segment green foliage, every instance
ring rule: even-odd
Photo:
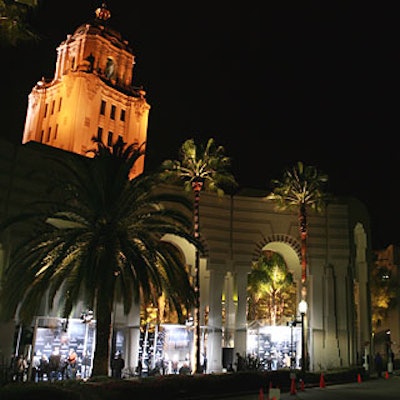
[[[213,138],[210,138],[205,145],[202,144],[196,145],[193,139],[186,140],[182,145],[179,152],[179,160],[165,160],[161,166],[161,175],[165,180],[177,182],[183,181],[185,189],[189,191],[193,190],[192,185],[197,182],[203,182],[205,190],[215,191],[218,195],[222,195],[226,192],[233,193],[237,187],[237,183],[230,171],[230,158],[225,155],[225,149],[221,146],[217,146]]]
[[[74,381],[70,385],[66,385],[62,382],[48,383],[12,383],[0,389],[0,398],[8,400],[44,400],[56,398],[62,400],[74,400],[81,399],[90,400],[144,399],[154,399],[161,398],[165,400],[192,399],[206,399],[255,394],[255,399],[262,387],[266,393],[270,384],[274,387],[279,387],[282,393],[289,393],[291,383],[290,370],[283,370],[264,372],[248,372],[217,374],[203,374],[187,376],[171,375],[129,380],[90,380],[86,382]],[[363,381],[369,378],[364,376],[365,370],[361,367],[328,372],[324,374],[326,385],[356,382],[358,372],[363,375]],[[307,372],[305,380],[307,388],[319,386],[320,372]]]
[[[320,172],[313,166],[306,166],[300,161],[291,168],[286,169],[283,174],[281,181],[275,179],[271,181],[273,189],[271,194],[267,198],[276,202],[279,209],[293,208],[298,209],[302,204],[316,211],[321,212],[330,196],[322,190],[328,181],[328,176]]]
[[[371,308],[373,329],[375,330],[380,327],[383,322],[388,318],[388,312],[396,305],[396,301],[398,294],[398,287],[395,281],[392,277],[391,271],[385,267],[377,267],[372,269],[370,286],[371,290]]]
[[[108,369],[110,327],[113,304],[117,299],[123,302],[125,314],[129,313],[133,303],[140,300],[155,302],[163,292],[179,314],[186,313],[193,305],[195,296],[182,255],[176,247],[160,239],[165,233],[180,237],[197,246],[197,242],[192,236],[192,204],[185,196],[156,191],[159,181],[157,176],[142,175],[130,180],[129,175],[137,159],[143,156],[143,145],[118,143],[111,148],[96,140],[97,148],[94,158],[64,154],[58,158],[50,158],[48,171],[55,171],[54,181],[49,182],[50,188],[45,200],[37,199],[18,215],[6,221],[0,228],[4,230],[22,224],[29,233],[12,252],[9,264],[4,272],[4,279],[0,294],[3,319],[15,318],[29,324],[34,316],[40,311],[44,300],[56,311],[63,310],[63,317],[67,318],[80,300],[95,310],[96,326],[96,346],[93,375],[107,375]]]
[[[250,297],[249,306],[249,319],[254,320],[263,320],[271,325],[275,325],[286,317],[291,318],[295,313],[296,288],[293,281],[293,276],[288,269],[282,256],[278,253],[266,251],[260,257],[253,265],[252,270],[248,278],[248,292]]]

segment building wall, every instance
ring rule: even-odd
[[[209,344],[214,354],[208,354],[209,368],[215,371],[221,370],[221,348],[233,346],[240,353],[246,352],[247,275],[251,272],[252,261],[256,260],[264,248],[281,253],[300,288],[300,247],[297,223],[297,212],[275,212],[274,204],[262,197],[249,197],[240,195],[219,197],[212,193],[203,192],[200,201],[200,232],[206,251],[201,261],[201,309],[209,311],[209,323],[213,330]],[[351,207],[342,200],[328,206],[322,215],[313,214],[309,216],[308,263],[308,332],[311,369],[316,370],[358,364],[364,349],[362,344],[372,336],[366,321],[370,320],[368,298],[368,269],[367,254],[370,250],[365,239],[369,234],[364,228],[368,225],[368,219],[358,219],[356,225],[349,226]],[[31,178],[36,176],[32,171],[32,166],[40,166],[43,155],[50,151],[62,155],[62,151],[33,143],[15,146],[5,143],[1,147],[2,170],[8,172],[1,174],[1,218],[21,210],[29,201],[31,191],[43,190],[44,183]],[[126,316],[116,315],[118,325],[129,332],[129,338],[137,337],[138,324],[133,315]],[[3,269],[7,262],[7,255],[12,247],[13,238],[1,237]],[[182,250],[189,264],[194,265],[193,248],[182,241],[174,241]],[[132,355],[132,364],[138,360],[134,358],[136,344],[129,340],[131,348],[126,351]],[[222,307],[227,312],[224,324],[221,317]],[[165,238],[173,242],[175,238]],[[230,336],[223,336],[228,331]]]

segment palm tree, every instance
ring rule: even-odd
[[[277,208],[281,210],[290,209],[297,209],[299,217],[299,227],[301,242],[301,284],[302,282],[301,294],[302,300],[306,301],[307,291],[306,283],[307,277],[307,237],[308,233],[307,218],[307,208],[321,213],[325,206],[329,196],[323,189],[328,180],[328,176],[320,172],[313,166],[306,166],[300,161],[291,168],[285,170],[281,181],[277,180],[272,180],[273,191],[266,198],[276,202]],[[306,371],[308,361],[307,341],[303,335],[302,364],[302,369]],[[302,320],[304,325],[302,329],[304,335],[306,335],[307,329],[307,320],[302,313]]]
[[[293,276],[288,270],[286,263],[280,254],[275,252],[267,251],[253,264],[252,270],[248,277],[248,292],[250,296],[250,303],[249,312],[251,319],[268,320],[270,325],[275,326],[278,320],[282,320],[285,315],[290,316],[295,315],[295,303],[292,301],[295,294],[293,283]]]
[[[63,317],[67,318],[81,299],[94,308],[96,323],[96,340],[92,376],[107,375],[110,355],[111,320],[114,301],[123,301],[125,314],[129,313],[133,302],[144,301],[156,303],[159,296],[165,292],[182,315],[194,305],[195,295],[180,251],[169,243],[161,241],[162,236],[166,234],[176,235],[185,239],[196,247],[198,243],[192,234],[192,203],[185,196],[158,192],[154,189],[158,183],[157,176],[141,175],[129,181],[128,175],[138,158],[144,156],[144,145],[132,144],[128,146],[120,140],[110,148],[97,139],[93,139],[96,145],[93,158],[70,155],[52,161],[53,169],[60,171],[49,200],[35,202],[23,212],[3,225],[2,230],[22,224],[31,228],[32,235],[23,240],[12,253],[10,262],[4,273],[0,296],[3,318],[16,318],[28,324],[40,309],[45,292],[49,303],[53,308],[55,299],[59,297],[58,307],[63,308]]]
[[[200,240],[200,222],[199,215],[200,193],[203,190],[215,191],[219,196],[223,196],[225,192],[236,190],[237,184],[230,170],[230,158],[226,156],[224,147],[216,145],[214,139],[210,138],[205,145],[196,145],[194,139],[189,139],[184,142],[180,149],[180,160],[167,160],[162,163],[161,168],[161,176],[166,180],[175,181],[183,181],[185,190],[194,192],[194,235],[195,239]],[[196,248],[195,261],[195,282],[194,282],[196,298],[194,321],[195,331],[195,373],[202,373],[202,368],[200,361],[200,258],[199,250]]]
[[[285,170],[281,181],[277,180],[272,180],[273,192],[266,197],[276,202],[277,208],[281,210],[290,209],[294,209],[298,210],[299,216],[299,227],[301,242],[301,282],[305,286],[307,275],[307,246],[306,246],[308,230],[307,223],[307,209],[309,208],[317,212],[321,212],[326,204],[329,195],[325,193],[323,189],[328,180],[328,176],[320,172],[314,166],[305,166],[300,160],[296,165]]]

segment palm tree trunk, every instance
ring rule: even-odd
[[[301,280],[302,284],[306,284],[307,274],[307,219],[306,208],[305,204],[300,205],[299,220],[299,226],[301,241],[301,268],[302,266],[301,275]]]
[[[195,373],[202,373],[202,368],[200,362],[201,338],[201,329],[200,325],[201,321],[200,304],[200,256],[199,251],[196,247],[195,254],[195,293],[196,297],[195,302],[195,309],[194,324],[195,328],[194,341],[195,363]],[[191,184],[194,191],[194,236],[197,240],[200,238],[199,215],[200,193],[202,189],[203,185],[203,181],[195,181]]]
[[[113,296],[97,296],[96,313],[96,349],[94,354],[92,376],[108,376],[110,355],[110,351],[111,323]]]
[[[307,278],[307,218],[306,206],[303,202],[300,207],[299,221],[299,225],[301,241],[301,255],[302,275],[301,280],[302,284],[301,293],[302,300],[307,301],[307,288],[306,284]],[[308,321],[306,315],[302,315],[302,328],[304,340],[302,345],[304,346],[304,350],[302,350],[303,355],[302,359],[303,367],[302,366],[303,371],[308,371]]]

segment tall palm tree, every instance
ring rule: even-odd
[[[299,218],[299,229],[301,241],[301,264],[302,268],[301,273],[301,282],[305,286],[307,275],[307,237],[308,233],[307,218],[307,209],[311,209],[317,212],[321,212],[325,206],[329,196],[324,190],[324,186],[328,181],[328,176],[320,172],[313,166],[306,166],[300,161],[291,168],[285,170],[281,181],[276,179],[272,180],[273,191],[266,197],[276,202],[277,208],[281,210],[290,209],[294,209],[298,210]]]
[[[137,160],[144,155],[144,145],[132,144],[128,146],[120,140],[110,148],[95,138],[94,158],[69,155],[52,161],[53,169],[59,172],[49,200],[35,202],[25,211],[3,225],[2,230],[23,224],[31,228],[32,235],[23,240],[12,253],[10,262],[5,271],[0,296],[3,318],[16,318],[28,324],[40,309],[45,292],[49,303],[53,308],[56,297],[60,299],[56,307],[63,310],[63,317],[68,318],[77,302],[84,300],[95,311],[96,327],[96,347],[94,355],[92,376],[107,375],[110,355],[111,320],[114,301],[123,301],[124,311],[128,315],[133,302],[144,301],[156,303],[161,293],[166,293],[179,311],[193,308],[195,296],[181,253],[174,246],[161,240],[164,234],[178,235],[196,246],[199,242],[192,236],[192,203],[186,196],[159,192],[154,190],[158,182],[157,176],[141,175],[129,181],[129,173]],[[175,287],[173,294],[169,287]]]
[[[168,181],[183,181],[185,190],[194,192],[194,235],[195,239],[200,240],[200,220],[199,216],[200,194],[201,190],[206,190],[215,191],[219,196],[223,196],[227,191],[234,191],[237,186],[235,179],[230,170],[231,162],[230,158],[225,155],[225,149],[221,146],[217,146],[214,139],[210,138],[205,145],[196,145],[194,139],[188,139],[182,145],[179,152],[180,160],[165,160],[161,166],[161,176]],[[196,298],[194,321],[195,331],[195,373],[202,373],[202,368],[200,361],[200,339],[201,335],[200,328],[200,254],[198,249],[196,249],[195,258],[195,282],[194,282]]]
[[[290,209],[297,209],[299,218],[299,229],[301,241],[301,284],[302,282],[301,294],[302,300],[306,301],[307,295],[307,238],[308,234],[307,215],[307,210],[310,209],[320,213],[323,210],[330,196],[323,190],[328,181],[328,176],[318,170],[313,166],[306,166],[299,160],[293,167],[285,170],[281,181],[277,180],[272,180],[273,191],[266,197],[276,202],[277,208],[281,210]],[[303,341],[304,347],[302,350],[302,369],[306,370],[308,363],[307,339]],[[307,329],[307,320],[302,313],[303,329],[303,335],[306,335]]]

